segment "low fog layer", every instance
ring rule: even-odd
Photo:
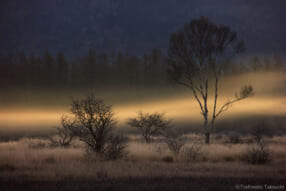
[[[59,91],[15,91],[3,92],[1,95],[0,106],[0,130],[5,132],[17,130],[44,130],[51,129],[59,124],[61,115],[69,115],[69,104],[72,97],[77,97],[82,96],[87,92],[92,91],[107,103],[112,105],[115,113],[115,118],[119,121],[118,126],[123,128],[126,127],[125,121],[129,118],[135,116],[138,111],[165,113],[166,117],[171,118],[174,124],[182,123],[187,124],[202,123],[202,118],[200,114],[199,107],[189,90],[175,86],[155,88],[120,88],[93,90],[89,90],[73,92]],[[241,86],[251,84],[254,88],[255,92],[255,96],[249,99],[244,100],[232,106],[229,111],[220,116],[220,121],[235,118],[255,116],[286,116],[286,91],[285,87],[286,79],[284,73],[250,73],[246,74],[225,77],[221,79],[219,89],[219,105],[233,98],[235,92],[239,90]],[[211,94],[209,101],[210,107],[213,103]]]

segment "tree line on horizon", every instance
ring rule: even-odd
[[[149,53],[147,53],[142,56],[137,56],[131,55],[127,52],[107,55],[105,52],[98,53],[91,48],[86,55],[69,60],[63,52],[59,52],[54,56],[47,50],[43,56],[37,56],[33,53],[28,56],[22,51],[16,54],[4,55],[0,56],[0,86],[3,88],[7,87],[24,88],[88,88],[103,87],[115,85],[120,85],[129,87],[138,86],[143,86],[166,85],[168,82],[167,74],[168,62],[168,57],[158,49],[154,49]],[[223,70],[225,74],[237,74],[254,71],[281,71],[284,67],[283,60],[278,54],[271,57],[260,58],[255,56],[247,62],[243,61],[232,63],[225,65]]]

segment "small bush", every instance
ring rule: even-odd
[[[170,121],[165,119],[164,116],[164,114],[157,113],[153,113],[151,114],[147,113],[139,112],[137,117],[136,118],[132,118],[128,120],[128,125],[130,126],[138,129],[143,137],[146,143],[151,143],[154,137],[155,136],[162,135],[165,130],[169,125]]]
[[[169,150],[176,155],[178,155],[180,152],[185,143],[183,140],[174,138],[170,138],[172,139],[166,139],[166,142]]]
[[[169,163],[172,163],[174,160],[172,156],[164,156],[162,159],[162,161]]]
[[[185,144],[186,142],[185,138],[181,135],[183,135],[178,129],[174,128],[168,128],[164,133],[164,138],[165,136],[164,142],[167,144],[168,148],[174,155],[178,155]]]
[[[250,164],[265,164],[271,161],[270,151],[265,143],[266,142],[260,142],[255,144],[254,144],[249,147],[243,158],[244,159]]]
[[[127,139],[126,137],[117,135],[118,136],[110,136],[108,141],[104,149],[103,155],[106,160],[115,160],[124,157],[126,154],[127,156],[126,146],[127,148]]]
[[[192,145],[185,148],[184,148],[183,152],[183,156],[186,161],[189,162],[197,160],[200,155],[202,151],[202,145],[198,143],[193,143]]]

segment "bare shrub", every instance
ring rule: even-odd
[[[180,152],[185,143],[186,142],[181,139],[171,138],[167,139],[166,139],[165,143],[166,142],[168,146],[168,148],[173,154],[178,155]]]
[[[173,128],[165,131],[165,140],[164,140],[168,147],[168,148],[173,154],[178,155],[185,144],[186,141],[185,140],[182,136],[182,135],[178,130],[178,129]]]
[[[106,160],[115,160],[123,157],[127,155],[126,146],[127,148],[127,138],[123,136],[119,135],[113,135],[111,136],[110,136],[104,149],[104,156]]]
[[[66,147],[70,145],[72,141],[75,136],[75,134],[73,130],[75,128],[75,124],[76,122],[69,119],[65,116],[62,116],[61,121],[61,127],[57,127],[57,131],[56,136],[49,137],[50,142],[52,147],[61,146]]]
[[[270,151],[265,142],[264,141],[260,141],[260,142],[253,144],[248,148],[243,158],[245,160],[249,163],[252,164],[265,164],[271,161],[271,158]]]
[[[96,99],[93,94],[88,94],[85,98],[81,99],[72,99],[71,110],[72,114],[74,114],[74,117],[77,124],[74,130],[77,134],[81,141],[83,141],[89,148],[97,153],[102,153],[107,142],[108,137],[110,133],[114,127],[115,121],[113,118],[113,114],[111,106],[105,104],[102,100]]]
[[[80,141],[84,142],[87,146],[86,153],[87,158],[90,159],[94,156],[106,159],[110,160],[114,160],[123,156],[125,152],[124,150],[127,146],[126,142],[126,138],[119,136],[115,136],[111,134],[115,126],[116,122],[114,119],[114,114],[110,105],[106,105],[102,100],[98,99],[93,94],[89,94],[81,99],[73,99],[71,105],[71,112],[74,116],[72,120],[65,117],[62,118],[62,127],[58,129],[58,133],[59,137],[58,141],[53,141],[62,145],[66,145],[70,143],[74,136],[78,137]]]
[[[187,162],[196,161],[201,154],[202,152],[202,144],[198,143],[192,143],[191,145],[183,148],[183,157]]]
[[[169,121],[164,119],[164,118],[163,114],[155,113],[152,114],[140,112],[138,113],[138,117],[129,119],[128,123],[130,126],[138,129],[146,142],[146,143],[150,143],[151,142],[153,137],[158,135],[162,135],[164,130],[166,129],[169,123]]]

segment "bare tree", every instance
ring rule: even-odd
[[[114,114],[113,114],[111,106],[107,105],[101,100],[95,98],[94,94],[88,94],[85,98],[81,99],[73,99],[71,106],[71,113],[74,114],[74,117],[77,123],[77,127],[75,131],[78,135],[81,141],[85,142],[89,147],[91,149],[97,153],[103,153],[110,133],[115,125],[115,121],[113,118]]]
[[[151,114],[147,113],[139,112],[137,117],[135,118],[129,119],[128,124],[132,127],[134,127],[138,129],[146,142],[149,143],[152,141],[152,137],[158,135],[162,134],[162,131],[168,127],[169,121],[164,119],[164,118],[163,114],[155,113]]]
[[[74,129],[75,125],[75,121],[73,121],[69,119],[65,116],[62,116],[61,121],[61,126],[57,127],[57,131],[56,136],[50,137],[49,138],[53,146],[69,146],[75,136],[73,129]]]
[[[237,39],[236,33],[231,31],[228,26],[217,25],[211,22],[206,18],[202,17],[202,18],[193,20],[181,30],[171,35],[168,53],[169,60],[168,75],[172,81],[177,84],[185,86],[191,90],[200,107],[201,113],[204,119],[205,143],[209,144],[211,129],[214,129],[215,121],[223,112],[227,111],[232,104],[249,97],[253,94],[253,88],[250,86],[245,86],[241,88],[240,94],[236,94],[236,97],[219,107],[217,106],[218,94],[218,88],[219,80],[223,72],[224,66],[236,55],[244,50],[243,42]],[[211,81],[214,88],[214,97],[213,112],[209,121],[209,107],[208,103],[209,97],[209,88]]]

